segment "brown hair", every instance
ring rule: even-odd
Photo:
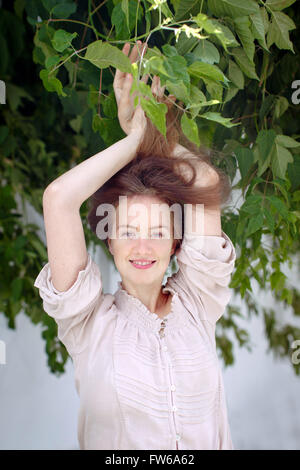
[[[116,173],[92,195],[88,202],[88,221],[92,231],[96,234],[96,226],[105,216],[96,216],[96,209],[101,204],[112,204],[116,208],[119,202],[119,196],[125,196],[148,195],[155,196],[170,206],[175,203],[180,204],[183,212],[184,204],[204,204],[205,208],[226,202],[231,193],[231,187],[228,176],[220,169],[212,165],[211,160],[212,153],[202,147],[198,149],[196,145],[187,140],[179,127],[178,120],[174,113],[170,100],[158,98],[158,101],[162,101],[169,107],[166,117],[167,133],[167,139],[160,133],[147,116],[147,127],[144,137],[139,146],[133,160]],[[197,176],[196,167],[200,162],[205,162],[216,171],[219,176],[219,181],[213,185],[205,187],[193,186]],[[185,147],[189,149],[179,156],[174,157],[173,152],[180,138],[185,141]],[[177,240],[176,249],[180,247],[182,238]],[[182,231],[184,235],[184,217],[182,217]],[[107,237],[104,241],[107,248],[108,246]],[[171,260],[175,257],[171,255]]]

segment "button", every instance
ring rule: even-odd
[[[175,391],[176,389],[177,388],[173,385],[170,387],[171,391]]]
[[[163,350],[166,351],[168,350],[168,347],[167,346],[163,346]]]
[[[179,441],[181,438],[182,437],[178,434],[176,434],[176,441]]]
[[[173,412],[177,412],[177,407],[175,406],[173,406],[172,409]]]

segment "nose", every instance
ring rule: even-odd
[[[137,253],[144,254],[150,254],[152,250],[151,249],[151,239],[147,238],[138,237],[135,241],[134,239],[134,246]]]

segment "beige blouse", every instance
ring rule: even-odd
[[[52,284],[49,262],[42,268],[33,285],[39,289],[45,312],[56,320],[58,327],[58,337],[65,345],[73,361],[76,389],[80,398],[80,406],[78,418],[78,438],[80,449],[130,450],[209,449],[233,449],[228,417],[223,379],[216,350],[215,327],[231,297],[231,291],[228,287],[236,258],[235,248],[227,235],[223,231],[221,236],[199,236],[185,235],[177,257],[178,271],[168,278],[163,290],[172,294],[172,311],[163,319],[150,312],[142,302],[122,289],[121,280],[115,294],[103,294],[100,269],[88,253],[87,267],[79,272],[76,282],[66,291],[58,292]]]

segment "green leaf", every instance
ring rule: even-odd
[[[101,117],[97,114],[94,114],[92,121],[92,127],[93,131],[98,133],[101,135],[101,139],[105,142],[106,146],[109,146],[116,142],[120,134],[120,129],[119,125],[118,120]]]
[[[194,19],[199,27],[204,29],[206,33],[211,34],[216,36],[226,51],[227,51],[227,47],[237,47],[239,44],[232,33],[229,28],[221,24],[218,20],[214,19],[209,19],[206,15],[202,13],[198,13],[198,15],[194,17]]]
[[[25,5],[25,0],[15,0],[14,5],[14,9],[16,13],[16,14],[22,21],[23,15],[23,13]]]
[[[271,159],[272,163],[272,170],[274,177],[278,176],[280,178],[285,179],[285,176],[287,168],[288,163],[292,163],[293,161],[293,156],[290,151],[283,147],[277,144],[276,144],[272,153]]]
[[[285,112],[289,107],[289,103],[287,99],[283,96],[280,96],[276,98],[274,113],[275,118],[279,119]]]
[[[253,35],[255,39],[257,39],[261,46],[268,51],[268,48],[266,42],[265,36],[267,32],[265,27],[264,18],[265,10],[262,6],[257,13],[254,13],[250,15],[251,25],[251,30]]]
[[[199,42],[198,46],[194,49],[193,53],[194,61],[196,60],[211,64],[218,63],[219,63],[220,59],[220,55],[217,48],[210,42],[206,39],[202,40],[199,40]]]
[[[274,107],[276,98],[275,96],[270,94],[263,100],[259,111],[259,116],[260,120],[264,120],[263,119],[271,110]]]
[[[189,119],[186,114],[187,113],[183,113],[181,119],[181,127],[183,132],[189,140],[193,142],[199,147],[200,143],[197,124],[196,123],[193,119]]]
[[[264,220],[263,213],[261,212],[251,217],[247,226],[245,237],[247,237],[251,235],[256,232],[263,227]]]
[[[118,110],[116,102],[115,97],[113,94],[109,94],[104,100],[103,104],[102,102],[102,107],[103,111],[107,117],[112,118],[117,118],[118,114]]]
[[[182,101],[187,104],[190,100],[190,99],[187,87],[186,86],[181,79],[179,81],[175,83],[168,80],[167,79],[165,84],[167,88],[170,93],[177,97],[177,99]],[[204,101],[205,99],[205,95],[197,88],[197,89],[204,97]],[[142,84],[142,82],[141,81],[139,84],[140,88]],[[192,90],[192,84],[191,86],[191,90]],[[193,93],[191,91],[190,95]]]
[[[289,38],[289,30],[296,29],[296,25],[291,18],[282,12],[277,11],[272,13],[272,21],[269,28],[267,38],[267,43],[269,48],[274,42],[279,49],[288,49],[294,52],[293,45]]]
[[[242,1],[240,0],[208,0],[208,7],[217,17],[221,17],[228,16],[232,18],[235,18],[256,13],[259,9],[257,3],[253,0]]]
[[[270,282],[272,289],[276,291],[276,292],[280,290],[284,287],[286,278],[287,278],[285,274],[280,271],[275,271],[277,272],[273,272],[270,277]]]
[[[43,82],[44,87],[47,91],[54,92],[54,91],[58,93],[58,95],[64,96],[68,96],[67,95],[63,90],[62,84],[59,79],[57,79],[54,75],[50,75],[49,71],[45,69],[44,69],[42,70],[41,70],[39,75]]]
[[[153,100],[147,100],[141,97],[140,102],[142,108],[145,112],[149,118],[157,128],[161,134],[163,134],[166,138],[166,115],[168,108],[164,103],[158,103]]]
[[[246,198],[244,203],[243,204],[240,209],[241,212],[245,212],[254,215],[258,214],[261,210],[262,204],[262,196],[260,195],[251,195]]]
[[[239,92],[239,88],[232,84],[231,84],[229,88],[226,92],[225,99],[224,97],[223,103],[227,103],[229,101]]]
[[[258,134],[256,141],[258,145],[259,151],[258,169],[257,176],[261,176],[266,170],[270,164],[271,160],[271,152],[276,136],[275,130],[261,130]]]
[[[282,200],[275,196],[271,195],[272,196],[266,196],[266,199],[269,200],[269,201],[273,208],[275,208],[278,213],[285,219],[288,219],[289,213],[287,206],[284,204]]]
[[[72,2],[66,2],[68,3],[63,3],[55,6],[52,11],[52,16],[59,18],[69,18],[71,15],[75,13],[77,8],[76,3]]]
[[[209,120],[214,121],[224,126],[229,128],[235,126],[240,124],[238,123],[233,123],[231,122],[231,118],[227,118],[223,117],[220,113],[214,112],[207,112],[198,116],[201,118],[203,118]]]
[[[75,118],[71,120],[70,121],[69,123],[72,129],[77,133],[79,133],[82,125],[82,116],[80,115]]]
[[[235,62],[234,62],[231,60],[229,60],[228,76],[229,78],[235,86],[239,89],[243,89],[244,87],[244,76],[242,72]]]
[[[177,21],[176,22],[183,17],[186,18],[190,16],[189,14],[197,5],[198,1],[196,0],[183,0],[185,1],[178,2],[178,1],[173,3],[173,6],[175,10],[175,14],[174,21]],[[152,1],[152,5],[159,5],[153,1]]]
[[[100,69],[106,68],[112,66],[115,68],[127,73],[132,73],[130,59],[120,50],[116,47],[112,46],[108,43],[102,41],[102,40],[98,40],[88,45],[84,58]]]
[[[0,69],[0,73],[2,77],[6,72],[9,61],[9,57],[10,55],[7,42],[3,35],[2,35],[0,31],[0,46],[1,54]]]
[[[4,142],[7,137],[9,133],[9,128],[5,126],[0,126],[0,144],[1,146],[3,142]]]
[[[268,156],[271,151],[274,141],[276,137],[276,132],[272,129],[268,130],[263,130],[259,131],[259,132],[256,139],[256,143],[258,144],[260,152],[264,159]]]
[[[12,298],[14,302],[18,301],[21,297],[22,292],[23,288],[23,279],[21,278],[17,278],[12,281],[11,286]]]
[[[34,43],[38,49],[39,47],[46,58],[55,55],[55,51],[52,46],[51,40],[53,39],[55,33],[55,29],[48,25],[46,27],[46,24],[42,24],[37,30],[35,35],[34,38]]]
[[[51,41],[52,45],[57,52],[62,52],[71,45],[72,40],[78,35],[76,32],[72,33],[68,33],[67,31],[60,29],[55,32],[53,39]]]
[[[190,112],[193,120],[196,116],[197,116],[201,108],[207,104],[206,98],[203,92],[197,87],[191,84],[191,88],[190,95],[187,100],[189,103],[186,107]],[[178,95],[172,91],[173,94],[180,99]]]
[[[52,56],[47,58],[45,62],[45,65],[46,69],[51,69],[57,65],[60,61],[61,60],[60,56],[56,55],[57,56]]]
[[[39,240],[37,239],[30,238],[30,242],[31,244],[37,251],[40,255],[42,259],[47,259],[48,257],[47,251],[44,244]]]
[[[128,0],[122,0],[121,2],[121,6],[122,10],[124,13],[126,20],[127,27],[129,32],[130,32],[129,15]]]
[[[205,63],[198,61],[196,61],[188,67],[188,70],[191,76],[201,79],[205,81],[207,80],[212,81],[219,83],[220,81],[225,82],[226,78],[223,73],[217,66]]]
[[[247,77],[254,79],[259,80],[259,78],[256,73],[255,69],[255,65],[250,61],[246,54],[242,47],[236,48],[231,52],[240,68]]]
[[[264,3],[273,10],[281,10],[286,8],[293,4],[297,0],[268,0]]]
[[[269,228],[272,234],[273,233],[274,235],[275,227],[275,220],[273,216],[269,210],[265,207],[263,207],[263,212],[265,217],[266,223]]]
[[[289,148],[295,148],[300,146],[300,142],[299,142],[292,138],[291,137],[279,134],[278,134],[275,139],[277,144],[284,147]]]
[[[102,127],[102,120],[99,114],[94,114],[92,124],[92,128],[94,132],[96,132],[101,131]]]
[[[142,17],[143,12],[140,4],[137,9],[137,2],[132,0],[124,0],[119,2],[114,2],[115,4],[111,12],[110,17],[111,22],[112,26],[115,26],[116,34],[116,39],[124,39],[130,37],[131,32],[135,26],[136,20],[138,24]]]
[[[34,100],[30,94],[28,93],[22,88],[17,86],[10,83],[7,83],[6,88],[7,100],[9,104],[11,109],[14,111],[16,111],[18,107],[22,104],[22,99],[26,99],[33,102]]]
[[[217,100],[220,102],[222,102],[223,90],[223,88],[221,84],[211,80],[207,79],[205,79],[205,83],[208,94],[209,93],[211,100]]]
[[[288,164],[287,170],[289,179],[292,184],[290,191],[294,191],[298,188],[300,187],[300,155],[294,154],[293,156],[294,160],[293,164]]]
[[[273,179],[273,181],[271,181],[272,184],[278,188],[281,193],[282,193],[286,200],[287,204],[289,204],[289,197],[287,192],[285,188],[282,184],[283,182],[284,184],[284,180],[283,180],[279,178],[277,179]]]
[[[210,22],[213,25],[214,29],[211,34],[214,34],[226,51],[227,51],[227,47],[237,47],[240,45],[239,44],[231,30],[226,26],[215,19],[211,19]]]
[[[239,147],[235,149],[235,154],[237,158],[241,175],[242,179],[244,179],[254,162],[254,157],[253,152],[249,148]]]
[[[48,11],[48,12],[52,12],[51,11],[55,6],[58,2],[58,0],[42,0],[42,2],[44,6]]]
[[[253,60],[255,48],[254,41],[254,37],[250,28],[251,24],[250,20],[248,16],[237,17],[234,21],[235,30],[238,35],[243,46],[243,48],[250,62],[253,63]]]

